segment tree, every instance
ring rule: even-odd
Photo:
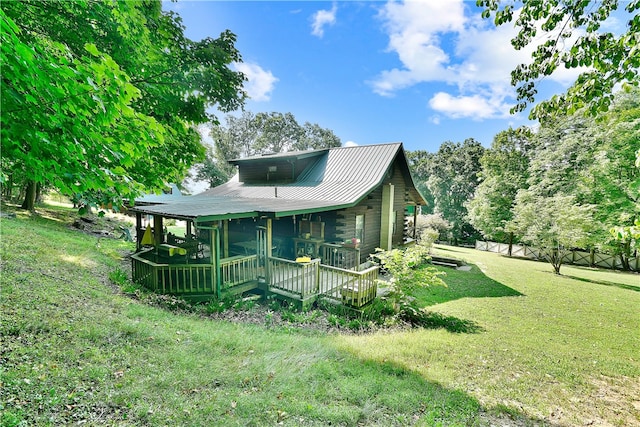
[[[390,278],[383,283],[390,288],[384,299],[390,303],[394,315],[413,324],[424,325],[428,324],[429,315],[424,308],[418,306],[415,299],[410,296],[411,292],[417,289],[435,286],[447,286],[441,278],[445,273],[437,269],[430,263],[431,259],[430,252],[434,240],[422,239],[416,244],[408,247],[403,250],[397,248],[387,251],[379,249],[375,256],[385,270],[390,274]]]
[[[269,113],[258,113],[255,118],[256,122],[256,126],[261,130],[256,142],[256,151],[262,153],[279,153],[293,150],[295,145],[303,139],[303,130],[296,120],[292,113],[282,113],[273,112]]]
[[[472,139],[466,139],[463,144],[458,143],[446,142],[442,144],[429,163],[427,186],[434,198],[434,211],[442,214],[443,218],[452,224],[452,234],[455,245],[461,240],[473,239],[477,232],[470,224],[467,219],[467,211],[465,204],[472,196],[479,181],[478,176],[480,169],[480,160],[485,150],[480,143]]]
[[[640,220],[635,220],[634,226],[618,226],[610,229],[610,233],[613,237],[614,240],[621,249],[619,253],[623,268],[626,270],[630,270],[630,264],[629,257],[631,250],[640,247]]]
[[[433,160],[434,154],[423,150],[417,150],[415,151],[409,151],[406,153],[409,167],[411,171],[417,189],[424,197],[427,203],[426,207],[422,207],[422,212],[432,214],[434,211],[434,198],[427,185],[427,182],[429,178],[429,173]]]
[[[611,32],[602,31],[602,24],[619,6],[619,0],[553,1],[521,1],[477,0],[477,5],[484,8],[482,14],[484,18],[494,17],[494,22],[497,26],[511,22],[515,17],[515,26],[519,28],[518,35],[511,40],[512,45],[519,50],[536,43],[531,62],[517,66],[511,73],[512,85],[517,86],[518,102],[511,112],[524,111],[527,105],[535,101],[538,82],[545,76],[552,75],[559,67],[570,68],[582,67],[584,70],[565,94],[555,95],[550,99],[539,104],[531,111],[531,117],[542,119],[552,116],[570,114],[582,108],[593,115],[608,109],[613,99],[614,88],[622,84],[638,85],[640,78],[640,52],[638,48],[638,35],[640,31],[640,0],[630,0],[625,6],[627,22],[626,31],[618,35]]]
[[[207,148],[207,154],[204,162],[196,165],[195,168],[195,180],[200,181],[204,181],[208,183],[210,188],[213,188],[226,182],[230,177],[226,171],[222,169],[216,160],[213,152],[213,148]]]
[[[259,135],[259,130],[253,113],[244,110],[242,114],[239,118],[228,114],[225,119],[226,126],[212,124],[210,128],[210,135],[213,142],[213,152],[209,152],[210,157],[205,160],[205,162],[215,163],[218,169],[222,174],[221,180],[224,182],[230,178],[235,174],[235,167],[227,162],[230,160],[250,156],[258,153],[256,151],[257,139]]]
[[[518,192],[516,205],[514,209],[514,218],[508,226],[522,236],[523,240],[544,253],[547,259],[552,265],[556,274],[560,274],[560,269],[567,254],[574,248],[583,248],[589,245],[593,221],[592,214],[592,206],[586,205],[578,205],[573,196],[561,195],[556,195],[549,197],[541,197],[528,190],[522,190]]]
[[[594,124],[594,134],[596,149],[593,154],[591,164],[583,170],[580,191],[585,201],[595,205],[594,216],[599,225],[597,243],[598,249],[611,253],[619,257],[624,269],[630,269],[629,260],[640,243],[638,239],[631,238],[633,233],[611,233],[611,230],[631,230],[640,218],[640,164],[634,165],[635,152],[640,148],[640,89],[621,91],[617,93],[610,111]]]
[[[226,31],[218,38],[194,42],[183,36],[184,29],[178,15],[162,12],[159,1],[135,2],[108,2],[85,0],[71,2],[41,1],[3,2],[1,6],[2,30],[2,130],[3,180],[22,184],[31,190],[26,194],[24,207],[33,209],[33,190],[42,185],[50,185],[70,197],[82,196],[90,205],[101,205],[113,201],[115,206],[146,191],[162,189],[167,182],[179,182],[194,161],[204,156],[204,149],[192,125],[207,120],[216,120],[205,111],[212,105],[223,111],[236,109],[246,98],[241,86],[245,76],[230,69],[229,63],[242,59],[233,45],[236,36]]]
[[[534,136],[533,148],[530,157],[526,183],[517,193],[515,204],[512,209],[513,219],[506,223],[505,230],[522,236],[522,240],[542,251],[553,266],[555,272],[559,274],[563,259],[571,249],[592,247],[596,240],[595,234],[594,207],[581,190],[584,170],[591,164],[597,145],[594,135],[594,119],[581,113],[568,116],[558,116],[545,122]]]
[[[535,141],[527,174],[526,190],[519,190],[514,211],[514,220],[509,224],[529,241],[558,249],[558,245],[597,249],[619,256],[623,266],[627,269],[637,241],[625,232],[617,233],[610,230],[631,230],[640,215],[640,169],[633,164],[637,149],[640,145],[640,99],[638,89],[620,91],[616,95],[611,110],[597,118],[585,116],[583,111],[564,117],[560,116],[545,122],[534,137]],[[551,244],[549,236],[560,235],[558,229],[575,224],[575,230],[563,230],[564,234],[573,231],[575,240],[556,238],[555,246]],[[569,212],[566,219],[556,219],[559,212]],[[536,221],[532,220],[534,215],[540,218]]]
[[[294,150],[301,151],[313,149],[321,149],[341,146],[341,141],[332,130],[320,127],[319,125],[315,123],[305,122],[302,128],[302,134],[300,139],[293,144],[292,149]]]
[[[473,197],[467,204],[469,222],[486,238],[510,243],[510,249],[514,239],[513,233],[507,231],[506,224],[513,219],[512,209],[515,203],[515,197],[519,189],[527,188],[529,161],[532,154],[532,133],[528,128],[510,129],[497,134],[494,138],[491,148],[486,150],[480,161],[482,169],[479,175],[482,181],[476,189]]]
[[[37,184],[50,183],[68,196],[100,186],[110,186],[115,193],[129,191],[127,167],[132,167],[135,158],[163,140],[164,132],[155,120],[147,116],[137,114],[131,105],[134,98],[139,96],[139,91],[128,82],[128,77],[108,55],[100,53],[93,44],[86,43],[84,53],[76,55],[65,45],[38,35],[21,40],[22,30],[2,11],[2,137],[2,151],[5,162],[3,172],[25,180],[27,191],[23,207],[33,210]]]

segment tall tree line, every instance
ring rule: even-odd
[[[592,249],[616,255],[625,268],[629,269],[629,259],[640,245],[640,162],[636,159],[640,151],[640,89],[627,86],[615,95],[610,110],[595,117],[579,110],[572,114],[545,120],[537,131],[525,128],[504,130],[495,136],[490,148],[485,149],[472,139],[460,144],[445,142],[436,153],[417,151],[409,153],[410,165],[419,189],[424,193],[428,203],[426,213],[438,213],[453,225],[451,232],[454,243],[477,238],[484,238],[506,243],[523,242],[543,249],[559,274],[563,256],[573,248]]]

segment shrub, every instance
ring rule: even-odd
[[[432,286],[447,286],[440,277],[446,274],[427,264],[431,260],[430,252],[433,242],[433,233],[427,231],[427,235],[418,243],[403,250],[397,249],[386,251],[379,250],[376,255],[382,265],[391,275],[391,279],[386,283],[389,287],[389,293],[381,305],[372,309],[374,312],[379,309],[379,314],[391,312],[401,319],[415,325],[424,326],[408,293],[417,288],[422,288]]]

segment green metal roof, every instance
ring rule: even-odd
[[[278,153],[271,153],[248,157],[236,159],[229,160],[229,163],[236,165],[249,162],[266,162],[270,161],[274,159],[302,159],[321,155],[330,149],[321,149],[319,150],[314,150],[298,151]]]
[[[340,209],[356,205],[387,178],[396,159],[406,181],[411,197],[415,204],[422,205],[427,204],[419,192],[415,189],[401,143],[332,148],[310,152],[282,153],[276,156],[281,159],[314,153],[318,157],[298,178],[296,182],[285,184],[266,185],[246,184],[239,181],[237,176],[223,185],[213,188],[194,196],[189,196],[173,202],[151,206],[136,206],[133,211],[170,217],[188,219],[197,219],[199,222],[264,215],[278,217]],[[242,159],[242,162],[261,161],[262,157]]]

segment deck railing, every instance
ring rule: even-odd
[[[301,263],[281,258],[269,257],[270,288],[288,292],[297,295],[302,299],[310,295],[317,295],[319,290],[318,275],[320,260],[318,259],[311,260],[311,262]]]
[[[310,297],[323,295],[341,301],[345,304],[356,307],[360,307],[374,299],[377,292],[378,267],[374,266],[362,271],[349,270],[320,264],[320,259],[315,259],[310,262],[302,263],[275,257],[269,257],[269,290],[279,292],[304,301]],[[134,282],[138,283],[155,292],[166,294],[183,295],[216,295],[216,272],[213,264],[171,264],[154,261],[153,249],[132,255],[132,277]],[[257,279],[261,272],[256,255],[232,257],[220,260],[220,276],[222,290],[228,290],[232,288]]]
[[[361,271],[356,271],[323,265],[320,265],[319,272],[319,281],[321,285],[320,293],[328,297],[342,301],[344,304],[356,307],[361,307],[376,298],[377,290],[378,266],[373,266]]]
[[[342,268],[345,269],[356,270],[360,263],[360,249],[353,247],[344,247],[346,246],[335,244],[325,243],[320,246],[320,255],[323,265]]]
[[[235,286],[239,285],[258,279],[257,255],[244,256],[236,256],[229,258],[224,258],[220,260],[220,267],[222,290],[226,290]]]
[[[131,256],[132,262],[132,278],[134,282],[138,283],[155,292],[164,294],[185,295],[202,295],[215,293],[215,270],[211,264],[177,264],[157,263],[144,257],[145,251]]]

